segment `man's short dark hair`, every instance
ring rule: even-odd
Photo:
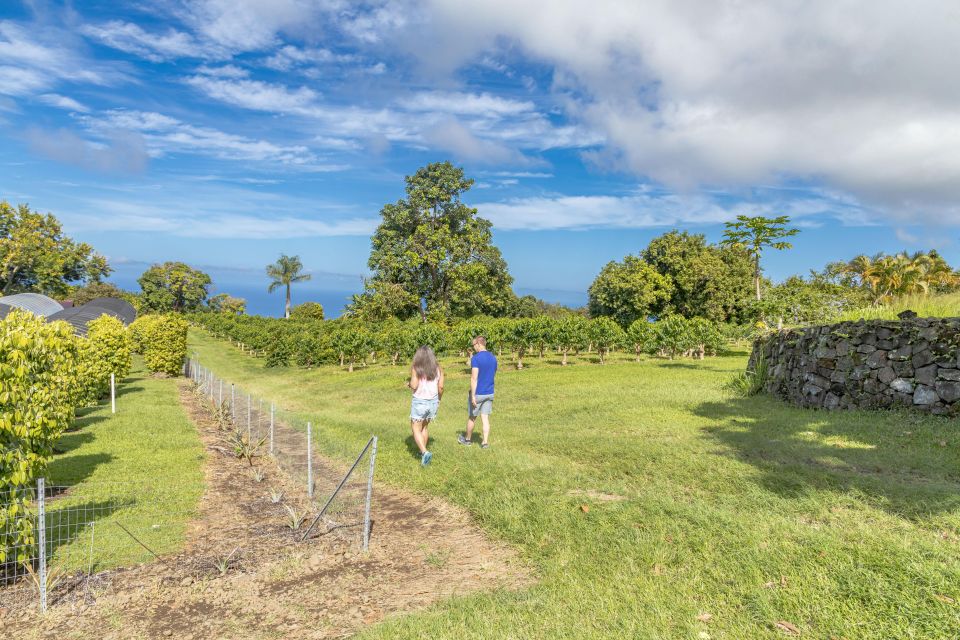
[[[482,346],[486,347],[487,342],[485,337],[481,335],[474,337],[472,343],[474,344],[478,344]]]

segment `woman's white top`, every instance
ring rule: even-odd
[[[439,373],[436,378],[432,380],[429,380],[423,377],[419,378],[418,386],[417,387],[413,394],[413,398],[424,400],[432,400],[437,398],[439,394],[438,388],[439,380]]]

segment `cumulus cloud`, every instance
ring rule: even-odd
[[[957,8],[950,0],[923,0],[912,5],[906,20],[902,4],[890,1],[775,3],[704,3],[693,0],[597,0],[587,12],[577,0],[489,0],[464,4],[456,0],[430,0],[426,5],[390,0],[375,11],[407,15],[404,21],[364,19],[365,28],[379,28],[378,38],[408,49],[432,69],[443,64],[449,71],[488,57],[490,52],[508,48],[554,68],[554,93],[569,98],[563,105],[567,116],[606,137],[607,147],[589,160],[610,168],[625,169],[673,186],[730,185],[794,178],[816,180],[847,191],[896,215],[915,219],[934,214],[956,223],[960,218],[960,153],[960,81],[953,67],[960,54],[960,38],[956,38]]]
[[[507,146],[491,140],[486,140],[478,138],[468,129],[454,119],[447,119],[439,123],[423,132],[424,141],[432,148],[450,152],[459,158],[468,161],[486,164],[506,163],[516,165],[530,162],[519,153]]]

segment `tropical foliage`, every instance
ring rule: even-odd
[[[140,297],[142,309],[159,313],[174,312],[187,312],[199,309],[207,299],[211,280],[210,276],[181,262],[167,262],[151,266],[138,280],[142,290]]]
[[[139,317],[130,327],[134,350],[143,355],[145,365],[150,371],[170,375],[176,375],[182,371],[183,365],[187,350],[187,335],[188,323],[182,316],[171,314],[153,314]]]
[[[232,296],[226,293],[221,293],[211,297],[207,304],[211,311],[222,313],[237,314],[243,314],[246,310],[246,300],[242,298]]]
[[[285,290],[285,318],[289,318],[291,313],[291,287],[294,283],[307,281],[311,280],[311,274],[303,272],[303,266],[299,256],[289,256],[282,254],[275,263],[266,267],[266,274],[271,280],[267,291],[271,293],[282,286]]]
[[[95,282],[110,274],[110,269],[105,258],[97,253],[87,243],[78,243],[63,234],[60,222],[51,214],[42,214],[32,211],[25,203],[13,208],[7,201],[0,201],[0,295],[29,291],[42,293],[55,297],[60,297],[68,293],[72,284],[80,282]]]
[[[384,206],[380,213],[382,221],[371,238],[371,252],[368,264],[374,276],[367,281],[364,293],[355,297],[351,305],[351,314],[375,320],[390,315],[405,319],[418,314],[422,319],[446,320],[452,317],[467,317],[479,314],[502,315],[514,296],[510,287],[512,280],[499,250],[492,243],[491,223],[477,215],[477,210],[462,203],[461,198],[473,184],[473,180],[465,177],[463,169],[446,162],[428,164],[406,179],[406,198]]]
[[[793,236],[799,233],[799,229],[787,227],[791,219],[787,216],[780,216],[773,218],[767,218],[763,216],[753,216],[739,215],[734,222],[727,223],[723,241],[724,245],[746,251],[753,262],[754,268],[753,278],[756,300],[761,301],[761,280],[762,276],[761,257],[764,249],[782,250],[792,248],[792,244],[782,239]]]
[[[844,266],[843,271],[853,277],[857,283],[869,292],[874,305],[879,305],[896,297],[914,294],[928,295],[933,292],[946,292],[960,287],[960,272],[955,271],[937,251],[909,253],[903,252],[894,255],[878,254],[873,256],[859,255]]]

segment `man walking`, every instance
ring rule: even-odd
[[[478,336],[473,339],[472,343],[475,354],[471,360],[471,375],[470,390],[468,398],[468,417],[466,429],[466,435],[460,434],[458,438],[459,443],[468,446],[472,444],[472,435],[477,416],[481,417],[482,427],[482,435],[481,448],[486,449],[489,445],[490,417],[492,410],[494,391],[494,381],[498,365],[496,357],[486,349],[486,339],[482,336]]]

